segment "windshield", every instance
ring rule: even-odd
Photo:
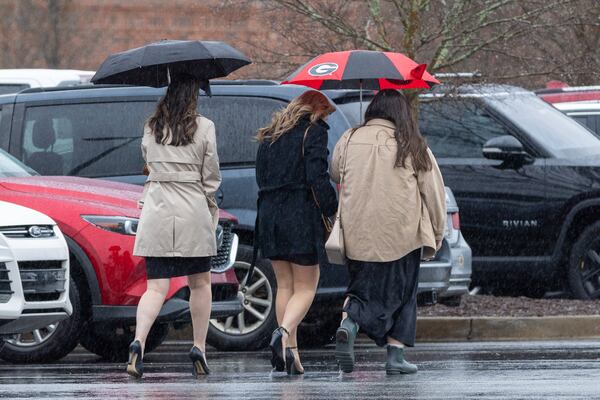
[[[6,152],[0,149],[0,178],[15,177],[24,177],[38,174],[30,168],[26,166]]]
[[[555,157],[573,157],[600,154],[600,140],[590,131],[569,117],[532,94],[509,94],[505,96],[485,96],[485,102],[516,125],[522,130],[528,133],[529,137],[543,148],[548,149]]]
[[[361,113],[360,106],[360,101],[353,101],[355,102],[341,103],[336,105],[343,113],[352,127],[359,126],[361,121],[359,121]],[[369,98],[368,101],[363,101],[362,111],[363,115],[367,108],[370,103],[371,98]]]

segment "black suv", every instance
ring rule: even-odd
[[[589,131],[537,97],[534,93],[515,87],[499,85],[475,85],[457,88],[441,88],[420,97],[420,127],[439,163],[447,185],[452,188],[461,212],[461,229],[473,250],[473,279],[475,283],[504,289],[511,288],[526,294],[540,294],[549,288],[570,289],[575,298],[595,299],[600,297],[600,141]],[[338,105],[352,122],[357,123],[359,116],[358,96],[354,94],[337,99]],[[363,110],[370,100],[365,99]]]
[[[143,163],[139,149],[143,122],[153,111],[164,90],[139,87],[112,87],[92,86],[85,88],[28,89],[15,95],[0,96],[0,146],[43,175],[72,175],[95,178],[104,178],[142,185],[147,178],[141,174]],[[235,267],[239,279],[242,283],[251,261],[257,194],[254,166],[257,144],[253,139],[257,129],[271,121],[273,112],[286,106],[290,101],[308,88],[291,85],[282,86],[269,81],[215,82],[212,97],[202,97],[199,102],[199,111],[215,122],[223,182],[217,197],[221,207],[240,219],[236,231],[240,240]],[[252,349],[264,346],[276,324],[274,312],[275,276],[267,260],[260,260],[252,281],[241,285],[241,294],[244,298],[244,312],[235,317],[211,321],[208,342],[219,349]],[[423,300],[427,301],[428,294],[441,293],[454,300],[467,291],[470,275],[470,252],[457,253],[460,246],[468,248],[460,236],[453,218],[449,218],[448,238],[435,261],[422,264],[419,286]],[[335,331],[348,278],[345,268],[324,263],[316,301],[303,328],[303,337],[311,340],[328,339]],[[40,148],[32,129],[37,119],[51,120],[57,141],[50,148]],[[327,119],[330,126],[329,145],[331,149],[345,130],[351,126],[342,111],[336,111]],[[52,154],[40,160],[29,155],[45,151]],[[62,157],[51,157],[54,152]]]

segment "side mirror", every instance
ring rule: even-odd
[[[531,157],[525,150],[521,142],[513,136],[505,135],[490,139],[483,145],[483,154],[485,158],[493,160],[500,160],[508,163],[523,164],[532,161]]]

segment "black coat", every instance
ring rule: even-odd
[[[312,125],[307,115],[299,121],[297,125],[273,143],[266,141],[260,144],[257,154],[256,165],[256,177],[259,189],[259,199],[257,219],[257,246],[265,258],[303,254],[323,254],[324,234],[321,218],[321,212],[329,217],[334,216],[337,210],[336,193],[330,182],[328,171],[328,125],[321,120]],[[311,189],[313,190],[320,208],[316,204]],[[305,141],[304,136],[308,127],[309,129]],[[304,139],[304,155],[301,153]]]

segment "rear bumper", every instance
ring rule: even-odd
[[[450,278],[452,269],[451,250],[449,245],[445,239],[442,246],[435,259],[436,260],[421,262],[419,273],[418,293],[431,292],[436,292],[437,294],[441,294],[447,291],[450,285]]]
[[[461,234],[458,243],[451,248],[452,268],[449,280],[449,286],[447,290],[439,295],[443,297],[460,296],[469,292],[469,287],[471,283],[472,267],[472,253],[471,249]]]
[[[106,306],[98,305],[93,307],[93,323],[107,323],[121,325],[130,325],[135,324],[136,316],[137,306]],[[171,323],[190,322],[191,318],[188,301],[180,298],[170,298],[163,306],[156,320],[158,323]],[[243,311],[242,300],[239,296],[233,299],[212,301],[211,318],[222,318],[236,315]]]

